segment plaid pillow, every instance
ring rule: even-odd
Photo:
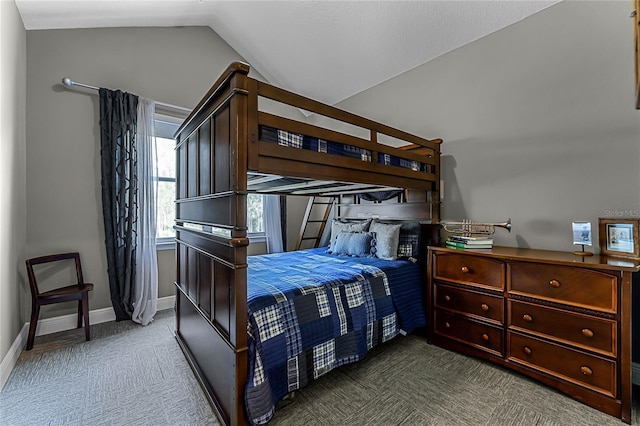
[[[420,245],[421,227],[419,221],[388,222],[375,222],[390,225],[397,224],[395,225],[401,224],[398,240],[397,253],[397,258],[401,258],[405,259],[412,258],[416,259],[419,258],[420,252]],[[378,241],[378,245],[380,245],[380,241]]]

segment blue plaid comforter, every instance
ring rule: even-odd
[[[254,424],[266,424],[273,416],[276,403],[287,394],[303,387],[310,381],[339,366],[359,360],[373,347],[394,337],[402,330],[408,332],[426,324],[419,268],[415,263],[405,260],[391,261],[374,258],[353,258],[325,254],[326,248],[248,257],[249,364],[249,375],[245,393],[245,404],[249,421]]]

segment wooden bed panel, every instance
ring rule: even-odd
[[[183,239],[179,239],[178,259],[182,273],[177,286],[199,309],[201,314],[215,330],[220,335],[233,347],[239,339],[233,335],[236,310],[232,302],[235,302],[237,293],[235,283],[242,280],[242,276],[246,273],[245,265],[236,265],[219,259],[204,251],[199,247],[187,245]],[[244,292],[245,301],[246,305],[246,292]]]
[[[186,164],[187,160],[187,148],[185,143],[181,145],[176,147],[176,174],[177,178],[176,193],[176,198],[179,199],[187,197],[187,168],[180,165]]]
[[[220,325],[223,330],[225,330],[227,335],[229,335],[231,330],[230,326],[232,318],[231,307],[228,302],[232,300],[233,274],[231,270],[218,262],[214,262],[213,269],[213,279],[212,283],[214,284],[213,297],[213,301],[215,322]]]
[[[370,171],[379,174],[385,175],[385,178],[379,178],[370,183],[384,184],[383,180],[389,177],[403,177],[418,181],[424,181],[430,185],[420,185],[432,187],[432,183],[435,178],[435,174],[431,173],[415,171],[407,168],[381,164],[377,162],[362,161],[361,159],[301,149],[286,147],[271,142],[259,141],[259,147],[261,159],[267,157],[304,162],[315,164],[319,167],[330,166],[331,165],[344,168],[349,172],[360,171]],[[324,173],[323,174],[330,175],[330,173]]]
[[[212,192],[212,168],[215,163],[215,157],[214,157],[211,143],[212,139],[212,120],[208,119],[201,126],[198,130],[198,163],[199,179],[198,184],[199,186],[198,195],[209,194]]]
[[[213,170],[214,188],[214,193],[218,193],[231,190],[230,174],[230,155],[231,145],[230,137],[229,108],[226,107],[215,116],[214,135],[214,166]],[[226,143],[221,143],[222,140]]]
[[[197,258],[198,252],[193,248],[187,246],[186,252],[186,256],[183,262],[185,263],[186,267],[186,274],[187,282],[183,283],[182,288],[188,290],[187,295],[193,300],[198,302],[199,292],[199,284],[196,264],[197,262]]]
[[[430,220],[432,216],[430,213],[427,203],[396,203],[356,204],[339,204],[339,217],[343,219],[350,220],[373,217],[385,220],[403,220],[403,218],[411,218],[411,220],[426,221]]]
[[[197,260],[197,264],[198,288],[198,305],[205,317],[212,318],[212,319],[216,318],[216,311],[212,309],[212,301],[213,297],[212,293],[213,285],[213,276],[214,262],[211,257],[200,254]]]
[[[228,193],[224,194],[204,196],[198,199],[186,200],[177,203],[176,208],[176,216],[178,220],[200,224],[214,224],[223,228],[227,228],[233,225],[232,205],[237,202],[234,196]]]
[[[212,332],[211,324],[206,321],[188,298],[179,290],[177,296],[177,304],[180,320],[180,325],[177,335],[178,339],[201,383],[205,388],[220,416],[229,424],[235,408],[236,396],[234,368],[228,368],[235,364],[235,351],[222,336]]]
[[[199,132],[196,132],[189,137],[186,143],[187,147],[187,156],[188,166],[187,170],[198,170],[198,152]],[[198,190],[198,183],[199,173],[187,173],[187,197],[195,197],[199,195]]]
[[[324,160],[328,163],[316,161],[312,151],[297,150],[297,156],[291,153],[291,148],[280,147],[274,144],[266,142],[261,142],[261,153],[267,152],[274,153],[272,157],[266,154],[259,157],[260,172],[271,174],[281,174],[285,171],[287,176],[298,177],[303,177],[322,180],[335,180],[347,182],[366,183],[402,188],[410,184],[412,188],[428,191],[434,190],[434,182],[428,180],[418,179],[411,175],[410,170],[397,167],[369,163],[370,165],[379,166],[368,169],[363,168],[365,163],[359,160],[331,155],[326,155],[319,160]],[[388,169],[398,170],[399,175],[390,175]],[[354,168],[344,167],[349,164],[358,164],[361,168]],[[283,156],[277,156],[277,151],[286,152]],[[430,174],[420,173],[424,175]]]
[[[196,231],[186,228],[176,227],[176,240],[187,247],[197,248],[198,251],[202,252],[215,259],[221,263],[233,266],[236,258],[236,249],[230,244],[228,239]]]

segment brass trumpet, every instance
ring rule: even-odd
[[[506,228],[510,233],[511,229],[511,219],[509,218],[506,222],[500,223],[491,223],[475,222],[468,220],[458,221],[440,222],[444,230],[450,233],[464,236],[481,235],[490,235],[494,233],[496,227]]]

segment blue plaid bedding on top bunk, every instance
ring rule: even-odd
[[[373,347],[394,337],[401,331],[409,332],[426,324],[419,267],[409,260],[390,261],[374,258],[356,258],[326,254],[326,247],[292,252],[248,257],[249,371],[245,400],[248,420],[254,424],[266,424],[274,414],[275,404],[287,394],[303,387],[310,381],[339,366],[359,360]]]

